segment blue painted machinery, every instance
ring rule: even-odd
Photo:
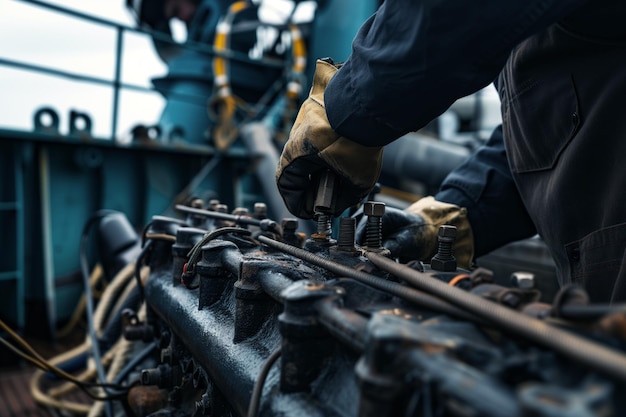
[[[91,137],[89,115],[73,112],[71,135],[61,136],[55,109],[43,108],[35,113],[33,132],[0,131],[0,174],[7,179],[0,190],[0,227],[6,242],[0,262],[2,284],[18,295],[15,303],[2,302],[2,318],[24,329],[28,320],[20,303],[24,298],[33,304],[28,315],[44,315],[51,333],[83,289],[92,300],[91,280],[105,278],[107,285],[96,307],[87,306],[88,341],[80,356],[95,365],[87,381],[98,381],[100,400],[88,406],[60,402],[62,388],[44,393],[44,372],[34,375],[33,386],[42,405],[83,415],[174,417],[219,416],[492,416],[547,417],[620,416],[626,413],[623,391],[626,381],[626,311],[622,305],[593,305],[578,287],[555,289],[533,273],[458,269],[450,245],[453,229],[442,230],[436,261],[399,264],[381,246],[381,201],[397,202],[386,193],[375,193],[357,209],[335,220],[321,215],[317,222],[299,222],[287,213],[273,183],[277,155],[311,69],[303,59],[325,56],[346,57],[357,25],[376,8],[376,1],[319,1],[314,20],[302,25],[281,24],[272,28],[292,42],[285,54],[252,58],[243,52],[255,46],[249,30],[257,27],[255,3],[205,0],[197,3],[198,13],[189,27],[188,49],[168,44],[168,33],[151,32],[157,51],[168,64],[169,74],[153,83],[168,100],[160,120],[152,126],[136,126],[131,146]],[[417,135],[405,139],[441,163],[416,179],[433,188],[470,150],[436,144]],[[383,178],[396,181],[398,161],[411,155],[398,149],[390,151]],[[162,21],[139,6],[134,10],[153,28],[162,27]],[[58,359],[58,366],[69,367],[71,361]]]

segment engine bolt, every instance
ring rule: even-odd
[[[453,244],[456,238],[457,233],[457,229],[455,226],[447,225],[443,225],[439,227],[438,236],[438,251],[431,260],[431,268],[434,270],[444,272],[451,272],[456,270],[457,266],[456,258],[453,255]]]
[[[356,226],[355,219],[351,217],[341,217],[339,226],[338,247],[339,250],[349,252],[355,252],[355,230]]]
[[[253,214],[255,218],[259,219],[263,219],[267,218],[267,207],[265,203],[258,202],[254,204],[253,210]]]
[[[332,233],[331,217],[325,214],[318,213],[317,216],[317,233],[312,236],[314,240],[325,241],[329,241]]]
[[[367,201],[363,206],[363,211],[364,215],[368,216],[366,231],[366,245],[369,250],[378,250],[382,249],[382,218],[385,212],[385,204],[381,202]]]

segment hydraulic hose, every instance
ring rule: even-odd
[[[536,319],[523,315],[516,311],[449,285],[378,254],[369,251],[366,256],[374,264],[380,268],[404,280],[410,284],[420,289],[443,299],[498,327],[509,334],[519,335],[560,353],[574,360],[622,381],[626,381],[626,354],[601,345]]]
[[[351,278],[370,286],[398,297],[417,306],[435,311],[462,319],[481,322],[482,321],[472,314],[433,296],[385,279],[356,270],[316,255],[299,248],[274,240],[265,236],[259,236],[258,240],[267,245],[315,265],[326,269],[338,275]]]

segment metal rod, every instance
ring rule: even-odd
[[[195,208],[178,204],[174,208],[183,212],[201,215],[212,218],[223,220],[232,221],[239,224],[258,226],[263,230],[272,230],[272,227],[278,227],[277,223],[271,220],[265,219],[261,219],[261,220],[247,216],[235,215]]]
[[[35,5],[39,7],[52,10],[57,12],[89,21],[93,23],[116,28],[126,31],[148,35],[155,39],[180,46],[172,37],[163,32],[132,27],[84,13],[68,8],[39,0],[20,0],[24,3]],[[206,53],[216,56],[221,56],[229,59],[235,61],[243,62],[255,65],[267,66],[275,68],[283,68],[285,64],[282,60],[265,58],[261,59],[253,59],[244,53],[232,51],[217,51],[210,45],[200,42],[186,41],[184,45],[185,49]]]
[[[340,276],[352,278],[365,284],[398,297],[414,304],[420,307],[468,320],[482,322],[482,320],[471,314],[429,294],[424,293],[392,281],[388,281],[382,278],[359,271],[321,257],[307,251],[269,238],[265,236],[260,236],[256,239],[267,245],[299,258],[310,263],[326,269]]]
[[[119,99],[121,84],[122,48],[123,50],[123,29],[120,27],[117,28],[116,43],[115,74],[113,85],[114,90],[113,93],[112,124],[111,140],[114,142],[116,139],[118,117]]]
[[[439,297],[473,314],[498,327],[509,334],[519,335],[558,352],[578,362],[582,363],[620,380],[626,381],[626,354],[601,345],[528,316],[522,314],[516,311],[444,283],[380,255],[368,251],[367,256],[372,263],[422,290]]]

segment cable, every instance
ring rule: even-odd
[[[88,329],[88,333],[91,340],[91,348],[93,357],[97,372],[98,378],[102,383],[106,383],[106,375],[103,369],[98,340],[94,326],[94,309],[91,288],[89,285],[89,269],[86,254],[86,249],[89,231],[96,222],[109,215],[117,212],[109,210],[100,210],[93,215],[84,226],[81,238],[80,251],[80,263],[87,304],[86,306]],[[107,402],[106,413],[107,417],[113,417],[112,403]],[[104,393],[108,394],[105,388]]]
[[[120,371],[115,377],[113,382],[116,384],[120,384],[125,377],[141,362],[147,358],[157,347],[157,342],[152,342],[146,347],[131,359]]]
[[[134,276],[140,296],[140,303],[143,303],[145,299],[143,284],[141,277],[141,271],[143,264],[143,259],[148,253],[152,246],[152,240],[147,240],[138,257],[135,263]]]
[[[276,361],[281,355],[281,349],[277,348],[267,359],[264,364],[255,383],[252,393],[248,409],[247,417],[256,417],[258,413],[263,387],[268,374],[271,368]]]
[[[60,339],[68,335],[78,324],[83,316],[86,305],[85,295],[83,294],[80,299],[78,304],[73,313],[71,318],[56,334],[56,338]],[[99,264],[97,264],[92,271],[90,277],[89,281],[92,288],[94,288],[96,285],[102,278],[104,276],[102,266]]]
[[[184,274],[193,274],[194,269],[199,257],[200,257],[202,247],[212,240],[224,234],[233,233],[240,234],[246,236],[251,234],[250,230],[237,227],[222,227],[204,235],[202,239],[194,245],[188,254],[188,260],[184,268]]]
[[[459,274],[454,277],[448,282],[448,285],[453,286],[457,286],[457,284],[463,280],[468,279],[470,279],[470,276],[467,274]]]
[[[103,387],[100,384],[96,385],[84,382],[77,379],[73,376],[68,374],[56,367],[51,365],[46,360],[42,361],[21,351],[16,347],[2,337],[0,337],[0,343],[17,355],[40,369],[44,371],[52,372],[65,379],[74,383],[90,397],[96,400],[107,401],[112,399],[116,399],[127,394],[125,392],[112,394],[106,397],[100,397],[89,391],[88,387],[93,386]]]

